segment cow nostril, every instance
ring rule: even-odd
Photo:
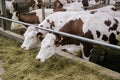
[[[20,47],[24,50],[26,50],[26,47]]]

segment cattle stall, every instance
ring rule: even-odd
[[[9,26],[12,20],[13,22],[13,20],[7,18],[3,18],[7,16],[6,12],[4,12],[6,10],[4,10],[3,11],[3,13],[1,13],[5,15],[2,15],[4,17],[0,17],[0,22],[1,22],[3,23],[0,23],[1,25],[0,24],[1,30],[0,28],[0,33],[8,37],[13,38],[21,42],[23,41],[23,38],[20,34],[19,36],[20,32],[15,33],[13,33],[17,31],[11,31]],[[97,56],[95,55],[93,55],[94,61],[93,59],[93,61],[94,63],[98,63],[100,65],[106,66],[106,65],[102,60],[98,60],[101,59],[103,58],[101,57],[104,57],[104,53],[102,56],[101,51],[101,49],[96,48],[96,52],[99,51],[99,52],[96,59],[94,56]],[[85,62],[85,64],[92,64],[96,66],[96,64],[90,63],[87,63],[87,62],[82,60],[77,57],[67,54],[63,52],[60,52],[59,55],[66,56],[68,58],[73,58],[71,59]],[[103,44],[100,42],[96,42],[89,40],[81,38],[79,38],[80,40],[91,41],[93,43],[102,45],[110,47],[112,46],[112,48],[116,48],[120,49],[120,47],[118,46],[111,45],[107,44]],[[115,76],[115,78],[117,74],[118,79],[119,77],[118,78],[119,75],[120,74],[115,72],[115,75],[114,72],[114,71],[108,70],[107,69],[105,73],[110,73],[108,72],[113,73],[113,74],[109,76]],[[111,55],[112,57],[115,50],[113,50],[109,55],[104,58],[106,58],[104,61],[109,62],[109,60],[107,60],[107,58],[111,57]],[[119,56],[120,56],[119,51],[117,51],[118,55],[117,53],[116,56],[113,58],[119,58]],[[64,33],[52,31],[53,30],[48,30],[48,31],[57,33],[62,34],[64,35]],[[29,24],[21,22],[18,21],[18,23],[24,24],[27,25],[32,25],[30,24]],[[72,35],[72,38],[78,38],[78,36],[76,36]],[[5,9],[4,6],[4,1],[3,3],[3,9],[4,9]],[[117,67],[114,68],[113,66],[113,69],[113,70],[117,70],[115,68]],[[69,36],[69,34],[65,34],[67,36]],[[116,64],[116,65],[120,66],[119,64]],[[118,60],[117,62],[119,63],[119,59]],[[100,69],[99,72],[101,72],[102,73]],[[107,65],[107,66],[108,68],[109,66]],[[114,63],[112,64],[113,65],[114,65]],[[119,69],[118,72],[120,71]],[[14,22],[16,22],[15,20]],[[9,27],[6,27],[7,26]],[[112,59],[111,61],[112,62]],[[109,64],[110,65],[111,63]],[[103,67],[102,68],[103,70]]]

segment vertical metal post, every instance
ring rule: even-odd
[[[6,12],[6,5],[5,0],[1,0],[1,15],[4,17],[6,17],[7,13]],[[2,23],[2,27],[4,31],[6,29],[5,24],[5,20],[2,19],[1,21]]]
[[[42,20],[46,19],[45,18],[45,4],[44,0],[42,2]]]
[[[106,0],[106,5],[109,5],[110,4],[110,0]]]
[[[51,8],[51,0],[49,0],[49,8]]]

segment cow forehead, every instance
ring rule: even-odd
[[[41,45],[44,44],[48,43],[46,44],[52,44],[50,43],[54,42],[55,38],[56,39],[55,35],[51,33],[50,35],[49,33],[47,34],[46,35],[42,42],[41,41]]]
[[[27,30],[24,34],[24,36],[36,36],[37,35],[37,31],[35,30],[29,29],[31,30]]]

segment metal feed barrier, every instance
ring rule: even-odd
[[[103,42],[99,42],[101,41],[94,40],[87,38],[74,35],[62,32],[49,29],[47,29],[40,27],[35,27],[38,29],[44,30],[50,32],[62,35],[72,38],[76,39],[90,43],[96,44],[109,47],[117,49],[120,49],[120,46],[110,44]],[[2,19],[14,22],[19,23],[24,25],[31,26],[31,25],[38,26],[36,25],[27,23],[19,21],[16,21],[8,18],[2,17],[0,17]]]

